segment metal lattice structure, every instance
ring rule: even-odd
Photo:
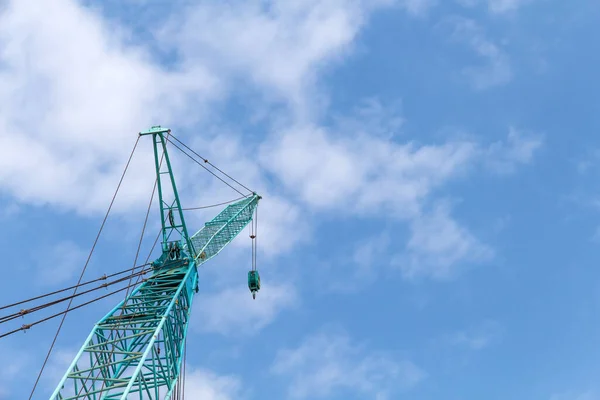
[[[152,263],[154,273],[96,324],[49,400],[102,399],[171,399],[175,385],[180,375],[184,349],[194,292],[198,292],[198,277],[197,266],[215,256],[241,232],[251,221],[260,197],[255,194],[228,206],[194,235],[189,238],[167,151],[165,135],[171,131],[157,126],[139,135],[152,135],[162,224],[162,255]]]
[[[254,195],[228,206],[212,220],[206,223],[204,227],[192,236],[191,241],[195,251],[195,259],[198,265],[200,265],[216,255],[251,222],[253,214],[261,196]]]

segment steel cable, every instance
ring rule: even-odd
[[[99,278],[76,285],[71,286],[63,289],[58,290],[21,301],[0,307],[0,311],[9,308],[29,302],[54,295],[59,293],[79,287],[81,287],[100,281],[129,272],[138,268],[149,265],[148,263],[141,265],[115,273],[107,275],[106,274]]]
[[[117,195],[136,149],[140,139],[140,136],[138,136],[135,143],[125,167],[118,184],[102,223],[81,273],[77,284],[79,285],[84,275],[101,233],[107,220]],[[31,400],[50,356],[63,325],[68,311],[65,311],[57,330],[35,382],[29,397],[29,400]],[[69,309],[72,303],[72,298],[67,306],[67,310]],[[78,289],[74,288],[74,295]]]
[[[33,307],[29,309],[25,309],[15,313],[0,317],[0,324],[28,315],[46,308],[56,305],[73,298],[79,297],[84,295],[98,290],[103,289],[130,279],[129,277],[124,277],[113,281],[105,283],[97,287],[72,295],[61,298],[38,306]],[[145,269],[134,274],[137,275],[144,275],[148,273],[152,269]]]
[[[70,312],[110,296],[117,293],[121,292],[129,288],[129,286],[127,286],[107,294],[91,300],[71,308],[71,307],[61,312],[57,313],[45,318],[32,323],[24,325],[20,328],[0,335],[0,339],[1,338],[11,335],[20,331],[28,330],[32,327],[57,317],[61,315],[65,315]]]
[[[218,179],[220,180],[232,189],[244,197],[248,197],[250,195],[244,195],[243,193],[220,177],[200,163],[199,161],[189,154],[184,150],[171,141],[170,142],[171,144],[180,151],[187,156],[193,161],[200,166],[206,170]]]
[[[194,154],[201,159],[206,163],[210,165],[218,171],[251,193],[253,193],[253,191],[232,177],[217,167],[208,160],[200,155],[176,137],[175,136],[171,134],[171,137]]]

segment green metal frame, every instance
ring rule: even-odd
[[[165,136],[170,130],[159,127],[153,127],[139,135],[153,135],[155,163],[158,185],[163,240],[162,255],[153,263],[154,273],[96,324],[49,400],[102,399],[170,399],[181,370],[183,354],[188,328],[194,292],[198,292],[198,279],[197,266],[216,255],[250,223],[260,197],[256,194],[232,204],[227,207],[193,236],[189,237],[167,151]],[[179,256],[174,258],[171,252],[173,243],[182,246]],[[167,225],[169,211],[180,218]],[[159,147],[166,160],[164,170],[159,161]],[[162,177],[168,174],[170,178],[162,183]],[[175,231],[180,238],[170,237]]]

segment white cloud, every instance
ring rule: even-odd
[[[473,20],[467,18],[457,17],[447,18],[446,22],[451,28],[451,37],[457,40],[464,42],[477,54],[486,61],[486,64],[481,66],[471,66],[463,69],[463,73],[470,79],[472,84],[475,89],[480,90],[491,88],[491,87],[506,84],[512,80],[513,74],[509,56],[496,44],[487,38],[482,28]]]
[[[200,63],[225,72],[242,81],[258,87],[268,98],[288,100],[300,115],[304,115],[309,106],[307,94],[315,94],[314,87],[318,73],[332,62],[336,62],[351,50],[352,43],[373,10],[393,4],[393,1],[334,0],[325,2],[316,0],[293,2],[282,0],[265,1],[254,0],[230,4],[215,2],[203,2],[184,8],[181,15],[176,16],[160,35],[168,45],[175,46],[188,63]],[[402,4],[410,10],[419,10],[423,1],[411,1]]]
[[[445,278],[452,276],[462,264],[489,261],[493,255],[493,249],[482,243],[467,229],[452,218],[449,205],[440,203],[431,212],[424,209],[446,183],[475,171],[475,167],[482,165],[493,171],[504,174],[514,172],[517,166],[530,163],[543,142],[541,136],[520,132],[511,127],[506,141],[499,141],[488,146],[469,140],[452,140],[443,144],[419,146],[413,143],[400,144],[395,141],[361,133],[366,129],[358,124],[342,123],[346,129],[341,135],[334,127],[330,130],[313,126],[291,128],[274,136],[260,148],[260,163],[275,176],[291,195],[296,196],[310,210],[341,214],[386,216],[401,221],[410,221],[411,236],[406,252],[395,260],[407,278],[422,276]],[[376,119],[376,126],[381,126],[381,121]],[[364,264],[360,267],[363,272],[367,270]]]
[[[299,300],[294,286],[283,284],[269,283],[261,279],[261,289],[254,300],[247,288],[238,286],[231,288],[227,288],[217,293],[207,294],[200,292],[197,296],[195,308],[195,316],[191,323],[195,330],[225,334],[246,334],[251,335],[256,333],[271,323],[282,310],[296,306]]]
[[[195,369],[191,371],[187,370],[185,385],[185,396],[191,399],[214,400],[229,400],[245,398],[241,380],[234,376],[225,376],[219,375],[211,371],[203,369]]]
[[[237,90],[237,80],[232,75],[255,84],[270,95],[283,96],[296,107],[323,67],[344,55],[371,12],[379,8],[393,5],[392,1],[367,2],[347,0],[326,3],[314,1],[294,5],[284,1],[273,1],[266,8],[262,2],[243,3],[234,9],[219,3],[201,3],[174,17],[167,45],[173,46],[180,56],[175,64],[167,68],[160,65],[147,47],[131,45],[130,32],[72,0],[50,0],[34,10],[22,1],[11,1],[0,16],[0,42],[4,45],[0,89],[0,133],[5,152],[0,161],[0,187],[19,201],[40,205],[44,204],[88,214],[106,210],[138,131],[157,123],[177,128],[203,118],[207,104]],[[255,166],[240,133],[234,131],[225,138],[212,136],[208,156],[224,152],[220,166],[245,183],[251,181],[264,197],[262,204],[271,211],[262,215],[262,247],[268,255],[283,252],[309,237],[309,226],[303,210],[277,193],[265,190],[264,171]],[[147,200],[153,183],[150,141],[143,138],[114,207],[113,212],[128,212],[142,207]],[[208,202],[215,186],[206,187],[186,178],[193,177],[182,168],[176,168],[181,191],[188,187],[198,188],[202,201]],[[207,24],[201,31],[196,29],[198,21],[206,19]],[[230,200],[231,191],[218,200]],[[311,92],[311,100],[318,94]]]
[[[308,126],[294,128],[280,133],[264,144],[260,153],[260,161],[292,193],[298,195],[308,206],[322,210],[335,209],[339,212],[352,213],[374,213],[391,212],[398,216],[409,216],[418,213],[419,203],[435,189],[460,172],[475,155],[475,144],[467,142],[452,142],[437,146],[417,146],[411,143],[401,145],[390,141],[359,134],[336,138],[328,131],[320,127]]]
[[[332,333],[322,333],[308,337],[298,348],[279,351],[271,370],[275,374],[288,378],[290,382],[288,392],[289,398],[302,399],[328,398],[344,391],[359,393],[369,398],[386,399],[392,392],[413,387],[425,378],[426,373],[409,361],[395,361],[385,354],[369,352],[359,343],[353,342],[346,334]]]
[[[544,140],[542,135],[520,131],[510,126],[508,137],[506,142],[496,142],[490,146],[486,155],[485,159],[489,167],[498,172],[503,173],[511,173],[515,171],[517,166],[521,164],[527,164],[531,162],[535,153],[542,147]]]
[[[473,350],[481,350],[491,345],[499,340],[503,334],[504,329],[497,321],[487,320],[480,324],[471,327],[465,330],[459,331],[447,336],[447,340],[451,345],[465,346]]]
[[[302,208],[294,200],[282,195],[268,180],[264,170],[258,162],[254,144],[245,144],[239,135],[226,131],[195,138],[190,144],[191,148],[198,149],[199,153],[221,168],[228,174],[262,196],[259,202],[258,217],[258,235],[259,251],[269,257],[284,253],[302,242],[306,242],[311,228]],[[197,166],[186,160],[177,171],[183,182],[195,182],[183,192],[184,199],[190,207],[206,204],[214,204],[241,196]],[[199,227],[201,223],[214,217],[223,207],[218,207],[202,211],[189,212],[189,226]],[[245,248],[250,247],[250,240],[236,240],[233,245]],[[242,189],[243,193],[248,193]]]
[[[185,99],[195,92],[201,92],[210,100],[216,93],[216,80],[198,66],[193,71],[167,72],[156,66],[143,48],[127,45],[119,28],[108,24],[94,13],[71,0],[51,0],[39,4],[33,9],[27,1],[10,1],[0,15],[0,40],[3,50],[0,56],[3,66],[0,76],[0,138],[3,143],[3,155],[0,159],[0,186],[21,201],[72,208],[82,212],[92,212],[106,209],[137,132],[159,121],[167,124],[186,115]],[[133,178],[123,190],[124,209],[136,205],[143,193],[149,193],[152,183],[146,163],[132,170]]]
[[[27,2],[12,1],[0,16],[0,41],[4,46],[0,57],[5,67],[0,73],[0,133],[5,155],[0,158],[0,187],[22,202],[45,204],[86,213],[105,211],[137,132],[157,122],[185,127],[204,117],[209,103],[239,91],[239,81],[250,82],[271,97],[284,99],[298,117],[307,103],[319,104],[315,83],[322,69],[340,60],[350,50],[360,30],[375,10],[396,5],[410,11],[424,10],[429,2],[338,0],[326,3],[313,0],[296,4],[285,1],[239,3],[236,7],[215,2],[196,4],[175,15],[161,37],[164,45],[173,47],[180,57],[169,69],[158,64],[148,48],[129,44],[126,31],[72,0],[52,0],[33,10]],[[253,159],[256,144],[248,144],[237,131],[196,141],[209,150],[205,156],[264,195],[260,217],[260,243],[266,255],[282,253],[310,238],[312,210],[343,210],[347,213],[387,213],[402,219],[421,215],[422,202],[436,190],[466,169],[478,154],[477,144],[463,140],[437,145],[398,144],[389,139],[401,128],[402,118],[373,99],[358,110],[353,122],[348,118],[344,138],[306,119],[289,117],[289,109],[282,113],[291,128],[279,131],[282,121],[275,117],[268,122],[275,132],[258,150],[258,160]],[[114,211],[130,211],[146,204],[153,182],[149,141],[142,137],[140,153],[133,163]],[[214,181],[194,179],[199,176],[175,162],[181,193],[206,202],[230,200],[233,192],[215,189]],[[282,188],[273,188],[269,173],[279,179]],[[212,120],[202,121],[209,127]]]
[[[438,279],[445,279],[453,277],[461,267],[468,263],[489,261],[493,255],[493,250],[488,246],[482,243],[465,228],[461,226],[449,216],[450,209],[448,203],[440,202],[430,211],[412,220],[410,225],[411,235],[407,245],[406,252],[395,259],[393,263],[398,266],[406,278],[411,279],[427,276]]]
[[[334,117],[337,122],[339,132],[349,133],[353,134],[357,132],[361,134],[384,139],[391,139],[398,136],[405,121],[401,111],[401,101],[386,104],[376,97],[371,97],[363,100],[351,115],[347,115]]]

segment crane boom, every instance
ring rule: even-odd
[[[253,195],[228,206],[219,214],[191,237],[192,246],[195,248],[194,257],[198,266],[216,255],[228,244],[252,221],[252,217],[261,197],[254,193]],[[187,249],[187,246],[183,248]]]
[[[215,256],[250,223],[260,197],[254,194],[228,206],[194,235],[188,236],[187,230],[166,147],[165,135],[171,131],[160,127],[153,127],[139,135],[152,135],[162,224],[162,255],[152,263],[153,274],[148,278],[95,325],[49,400],[104,399],[128,399],[131,394],[133,398],[156,399],[170,399],[181,372],[182,360],[194,293],[198,291],[198,279],[197,266]],[[166,162],[159,161],[159,147]]]

